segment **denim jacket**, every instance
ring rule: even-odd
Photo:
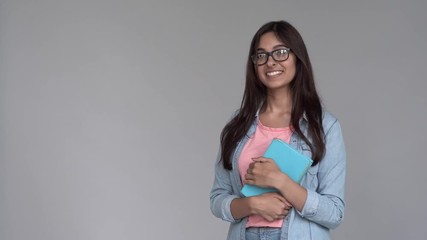
[[[330,239],[329,230],[338,227],[343,220],[344,212],[344,192],[346,165],[346,155],[344,143],[340,125],[336,118],[324,110],[323,115],[323,125],[325,136],[326,152],[323,158],[317,165],[310,167],[308,171],[302,180],[301,185],[307,189],[307,198],[304,206],[301,212],[293,208],[289,212],[282,227],[281,240],[303,240],[307,239],[318,240]],[[232,171],[223,168],[219,151],[215,165],[215,176],[213,186],[210,193],[210,207],[212,212],[215,216],[231,223],[229,229],[227,240],[245,240],[245,234],[247,217],[240,219],[234,219],[231,213],[230,206],[233,199],[244,197],[240,192],[242,185],[238,169],[238,160],[242,150],[248,139],[253,137],[256,127],[258,119],[258,112],[253,123],[246,135],[237,145],[232,158]],[[293,133],[290,141],[290,145],[307,156],[311,158],[311,151],[307,144],[295,133]],[[307,122],[305,118],[300,119],[300,128],[307,137]]]

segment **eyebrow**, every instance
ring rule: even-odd
[[[273,48],[274,50],[280,48],[284,48],[282,47],[287,48],[289,48],[287,46],[283,44],[278,44],[280,45],[275,45]],[[261,48],[257,48],[256,52],[257,51],[267,51],[265,49]]]

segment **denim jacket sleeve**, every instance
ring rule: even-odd
[[[210,207],[213,214],[217,217],[229,222],[234,223],[238,222],[242,219],[235,220],[232,215],[230,206],[232,201],[240,196],[233,194],[233,189],[231,175],[231,171],[225,169],[220,161],[221,157],[221,151],[218,151],[217,159],[215,165],[215,173],[214,182],[210,194]]]
[[[318,181],[317,183],[316,190],[308,189],[307,187],[307,198],[304,206],[301,212],[297,212],[304,218],[330,229],[333,229],[339,226],[343,219],[344,215],[344,197],[346,158],[344,142],[339,122],[335,119],[330,126],[323,126],[325,127],[326,151],[325,155],[318,165],[317,176]]]

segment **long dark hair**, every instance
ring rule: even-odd
[[[221,135],[221,160],[225,169],[232,170],[232,154],[237,146],[238,142],[244,137],[254,120],[257,111],[261,106],[266,98],[267,94],[267,89],[258,78],[251,57],[255,53],[260,41],[261,36],[266,33],[271,32],[275,33],[276,37],[289,47],[296,57],[296,73],[294,78],[290,85],[292,96],[291,124],[294,130],[303,140],[309,147],[312,153],[313,165],[316,165],[322,158],[325,152],[324,131],[322,125],[322,108],[320,100],[315,87],[314,78],[311,65],[306,47],[300,34],[292,25],[285,21],[274,21],[265,24],[257,31],[252,40],[247,61],[245,90],[243,96],[240,109],[236,116],[223,128]],[[307,136],[303,133],[300,127],[300,121],[304,116],[307,120],[308,124],[308,129]]]

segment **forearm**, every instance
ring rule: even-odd
[[[307,191],[306,189],[295,182],[286,175],[282,173],[279,174],[276,186],[274,186],[286,199],[296,210],[301,211],[304,207],[305,203],[307,199]]]
[[[249,197],[250,198],[237,198],[232,201],[230,206],[231,210],[231,213],[234,219],[240,219],[251,215],[254,214],[252,205],[253,203],[253,199]]]
[[[281,177],[279,182],[276,187],[279,191],[291,204],[298,212],[300,215],[309,220],[331,229],[335,228],[342,222],[344,210],[344,203],[341,198],[331,194],[320,194],[314,191],[308,190],[293,181],[285,175],[285,177]]]

